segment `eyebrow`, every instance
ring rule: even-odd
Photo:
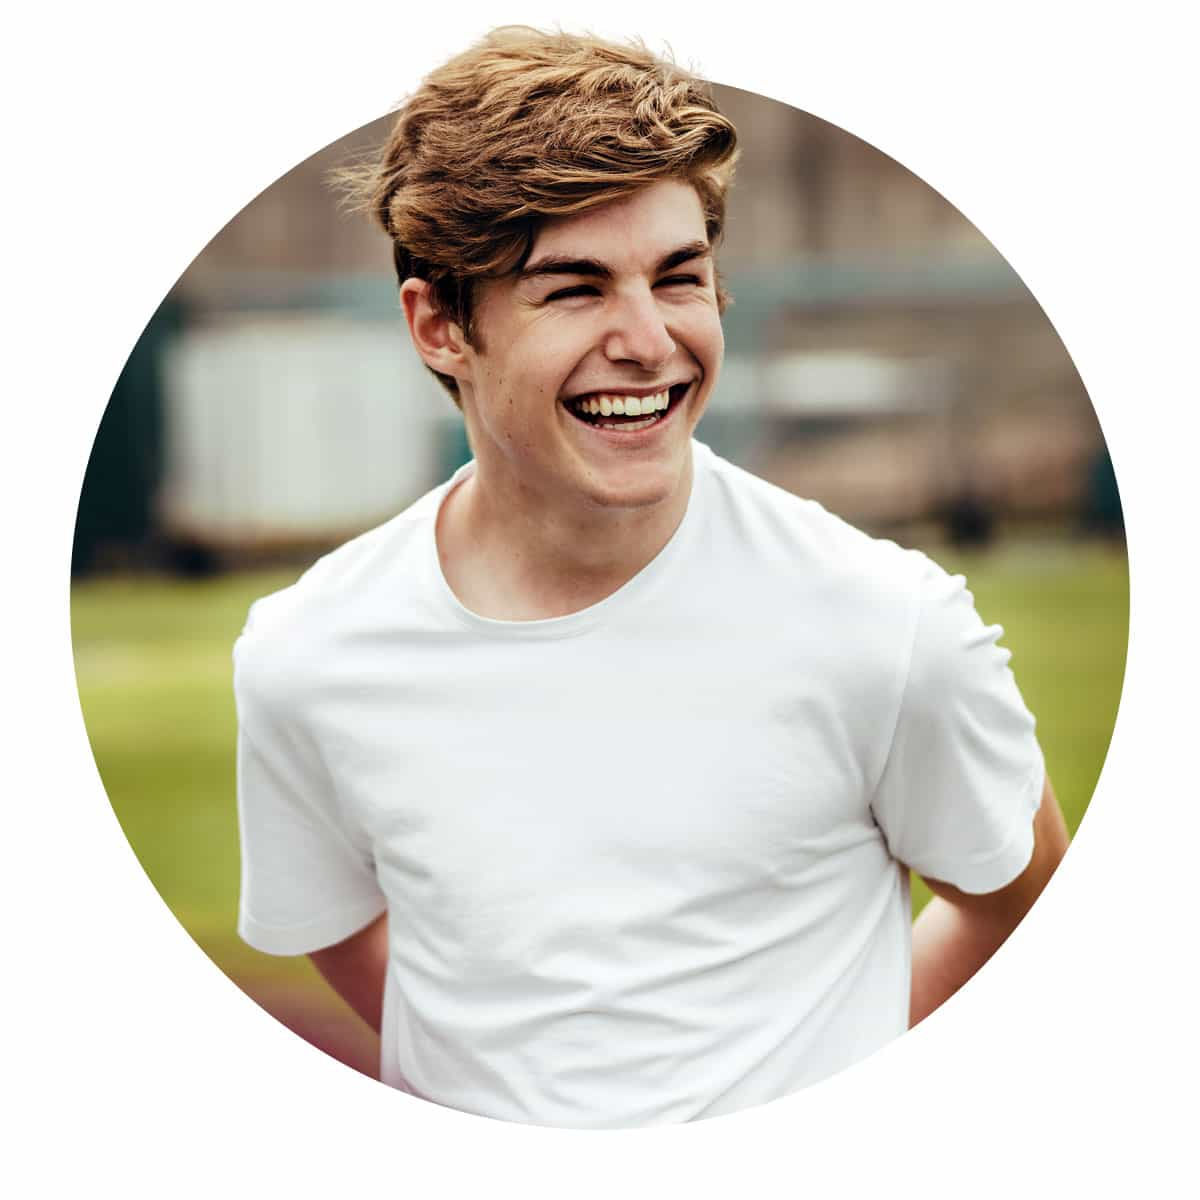
[[[549,255],[535,260],[520,271],[518,277],[523,280],[550,276],[573,275],[603,279],[612,279],[613,271],[607,264],[592,258]],[[712,246],[705,240],[696,240],[676,248],[662,257],[656,265],[654,273],[659,274],[685,263],[710,255]]]

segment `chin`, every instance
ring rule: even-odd
[[[592,504],[609,509],[643,509],[667,502],[677,494],[686,465],[684,461],[667,463],[630,464],[619,469],[595,469],[589,472],[583,490]]]

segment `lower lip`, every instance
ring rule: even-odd
[[[595,435],[599,436],[611,445],[635,447],[653,440],[674,418],[677,411],[687,403],[691,396],[694,385],[689,385],[678,400],[673,400],[653,424],[641,429],[603,428],[581,420],[568,410],[568,415],[574,424]]]

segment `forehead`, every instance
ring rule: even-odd
[[[530,266],[545,257],[590,257],[618,266],[623,264],[640,265],[643,259],[655,259],[681,245],[706,238],[706,226],[703,208],[696,190],[688,183],[670,180],[648,185],[630,196],[607,202],[574,215],[547,218],[537,232],[528,260]]]

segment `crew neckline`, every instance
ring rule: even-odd
[[[450,587],[441,566],[436,537],[437,524],[441,509],[451,491],[475,472],[474,460],[468,461],[435,491],[424,537],[426,569],[441,605],[459,625],[492,637],[537,640],[572,637],[587,632],[605,617],[610,617],[634,603],[656,583],[677,556],[696,521],[702,494],[707,486],[711,452],[707,446],[692,439],[692,481],[684,514],[666,543],[650,561],[614,592],[585,608],[561,616],[528,620],[509,620],[485,617],[466,607]]]

